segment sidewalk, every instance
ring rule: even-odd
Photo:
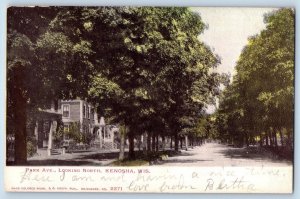
[[[93,150],[84,152],[68,153],[61,155],[57,155],[47,156],[46,154],[38,155],[28,158],[28,164],[31,165],[45,165],[50,166],[48,165],[54,166],[58,165],[67,166],[78,166],[82,165],[101,166],[106,166],[108,165],[117,159],[119,155],[119,151],[118,149],[114,149],[112,150],[103,150],[99,151]]]

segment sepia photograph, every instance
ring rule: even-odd
[[[292,177],[294,154],[294,96],[295,64],[295,12],[294,8],[214,7],[103,7],[36,6],[26,7],[7,7],[7,41],[6,142],[6,168],[26,168],[20,182],[38,179],[30,173],[49,171],[62,174],[59,179],[64,179],[66,173],[103,172],[108,175],[136,173],[136,168],[144,168],[139,172],[147,174],[156,169],[176,168],[185,173],[191,168],[225,168],[235,169],[246,168],[251,175],[281,175],[279,167],[288,172],[288,186],[292,189]],[[230,192],[241,189],[237,192],[264,192],[264,189],[256,189],[242,176],[228,183],[221,181],[215,190],[214,171],[205,182],[204,190]],[[165,184],[160,186],[160,192],[186,192],[199,189],[186,183],[180,175],[176,191]],[[148,190],[146,185],[135,189],[132,181],[125,191],[156,192],[155,188]],[[198,174],[193,171],[192,178],[197,178]],[[109,191],[125,190],[121,187]],[[278,169],[270,171],[263,168]]]

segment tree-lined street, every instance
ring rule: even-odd
[[[151,163],[151,166],[196,166],[205,167],[218,166],[222,167],[241,166],[249,167],[253,166],[258,167],[271,167],[292,166],[292,161],[283,159],[276,154],[264,149],[258,147],[242,148],[238,148],[215,142],[208,142],[200,146],[191,148],[187,151],[183,150],[180,153],[171,155],[157,162]],[[101,151],[93,151],[61,155],[62,156],[53,156],[49,157],[45,156],[36,156],[28,159],[28,165],[62,165],[66,166],[71,165],[102,166],[112,166],[118,158],[118,150]],[[127,149],[125,153],[129,153]],[[146,163],[145,166],[150,165]]]
[[[40,141],[41,146],[48,145],[50,155],[54,140],[56,149],[61,151],[84,150],[81,155],[89,155],[87,150],[95,150],[94,141],[102,136],[113,137],[110,147],[119,149],[118,160],[134,161],[140,158],[141,150],[145,159],[150,161],[168,148],[176,153],[185,146],[189,150],[167,160],[162,165],[177,165],[181,162],[186,165],[226,165],[269,164],[278,164],[267,158],[271,152],[292,161],[294,129],[293,125],[294,101],[294,71],[295,11],[289,8],[275,9],[271,12],[267,12],[261,19],[265,24],[265,29],[257,31],[256,35],[249,36],[235,65],[234,74],[217,72],[223,59],[199,36],[209,28],[216,28],[204,22],[200,13],[185,7],[9,7],[8,12],[7,35],[7,135],[8,140],[7,149],[11,148],[14,165],[24,165],[37,151],[38,135],[49,142]],[[73,111],[84,115],[79,121],[105,117],[105,123],[116,127],[119,133],[114,136],[92,132],[91,126],[64,124],[61,118],[64,110],[67,116]],[[60,100],[83,100],[90,105],[83,105],[81,101],[75,111],[68,104],[63,111],[52,113]],[[48,113],[48,117],[41,122],[51,123],[49,129],[44,126],[39,130],[37,126],[41,115]],[[61,160],[81,156],[62,152]],[[224,40],[234,31],[244,31],[236,27],[224,35]],[[74,147],[64,146],[67,137]],[[208,113],[208,106],[215,106],[215,111]],[[213,140],[222,144],[210,143],[202,144],[207,140]],[[224,46],[224,50],[228,50],[232,46]],[[90,117],[92,111],[98,117]],[[95,154],[102,153],[99,147]],[[90,156],[96,159],[102,157]]]

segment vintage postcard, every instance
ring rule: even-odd
[[[7,67],[6,148],[5,189],[12,192],[120,192],[161,193],[293,193],[294,117],[295,16],[294,8],[200,7],[16,7],[7,7]]]

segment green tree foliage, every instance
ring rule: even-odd
[[[66,134],[66,130],[63,125],[59,125],[59,126],[56,131],[54,131],[53,135],[53,139],[55,147],[59,148],[62,147],[64,139],[64,135]]]
[[[63,10],[56,7],[44,8],[36,7],[32,8],[18,7],[20,8],[12,7],[8,9],[7,40],[7,118],[8,126],[7,133],[15,134],[15,164],[23,164],[27,161],[26,146],[26,140],[27,136],[26,125],[27,121],[31,120],[35,120],[34,113],[40,108],[42,109],[49,108],[49,105],[53,100],[86,96],[87,90],[86,86],[89,79],[84,76],[82,71],[88,71],[91,64],[82,58],[91,52],[87,48],[88,44],[82,41],[75,43],[63,32],[52,31],[51,24],[58,14]]]
[[[77,143],[83,142],[84,140],[83,134],[81,133],[80,128],[80,124],[78,122],[74,122],[70,124],[69,129],[66,133],[65,131],[65,135],[70,136],[68,137]]]
[[[209,69],[216,66],[220,61],[212,53],[209,48],[199,41],[197,37],[204,29],[204,25],[199,16],[193,13],[186,8],[111,8],[110,13],[114,14],[115,21],[101,26],[102,30],[113,29],[114,35],[106,36],[104,45],[110,45],[105,48],[105,54],[110,61],[101,66],[100,74],[94,80],[89,94],[93,101],[99,102],[109,113],[115,117],[115,121],[126,124],[129,128],[128,134],[129,139],[146,131],[152,135],[164,135],[168,133],[175,137],[176,144],[178,135],[185,127],[184,116],[192,120],[200,116],[206,104],[210,102],[215,94],[219,84],[218,74],[210,74]],[[101,23],[97,21],[89,24]],[[96,24],[91,26],[97,28]],[[178,144],[174,147],[178,149]],[[100,103],[99,99],[103,99]]]
[[[31,112],[29,109],[36,106],[36,102],[40,99],[45,99],[48,94],[38,87],[43,85],[44,83],[39,76],[39,72],[36,68],[38,62],[38,58],[36,55],[35,44],[40,35],[44,33],[49,22],[55,13],[55,9],[32,8],[32,12],[28,12],[27,8],[9,8],[8,11],[7,38],[7,117],[8,124],[7,133],[15,134],[15,160],[16,164],[24,164],[27,158],[26,149],[27,148],[26,141],[27,134],[26,130],[27,112]]]
[[[200,41],[197,36],[204,31],[205,26],[199,15],[192,12],[187,8],[169,7],[162,8],[152,7],[66,7],[37,8],[17,8],[9,9],[8,40],[8,108],[8,121],[19,125],[8,125],[19,127],[15,131],[17,145],[16,152],[16,160],[22,162],[26,161],[26,154],[21,152],[25,147],[23,141],[26,137],[25,125],[27,120],[26,109],[46,108],[50,101],[58,99],[86,98],[97,106],[101,114],[126,127],[126,132],[130,142],[130,156],[134,157],[133,138],[147,131],[152,137],[169,135],[175,137],[175,147],[178,151],[178,135],[190,134],[198,119],[202,115],[207,104],[213,103],[215,96],[219,94],[218,86],[223,77],[215,73],[209,72],[220,62],[218,57],[211,52],[210,48]]]
[[[227,87],[221,98],[218,119],[218,129],[221,137],[224,141],[250,144],[260,140],[261,146],[263,143],[277,146],[277,138],[280,134],[281,141],[281,145],[287,145],[286,141],[290,143],[293,130],[294,90],[294,53],[295,31],[294,19],[295,15],[294,10],[290,9],[280,9],[265,16],[266,28],[258,35],[249,38],[248,45],[244,48],[236,65],[236,74],[231,85]]]

